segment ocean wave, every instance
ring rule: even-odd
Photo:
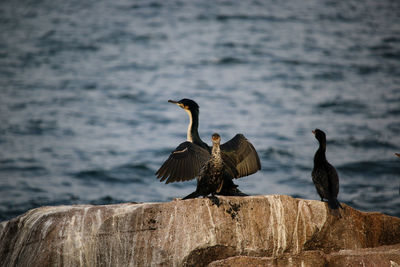
[[[94,180],[104,181],[109,182],[122,182],[119,178],[111,177],[113,176],[109,175],[107,171],[99,170],[83,170],[85,171],[81,171],[74,174],[73,175],[76,179],[89,181]]]
[[[230,65],[245,64],[250,62],[248,61],[237,57],[233,57],[227,56],[228,57],[223,57],[214,59],[202,60],[198,63],[191,63],[186,65],[194,67],[196,66],[217,65]]]
[[[22,184],[20,189],[26,192],[33,193],[46,193],[47,191],[43,188],[37,186],[33,186],[26,183],[24,183]]]
[[[387,43],[400,43],[400,37],[398,36],[389,36],[384,38],[383,37],[382,42]]]
[[[81,180],[87,182],[91,182],[98,181],[108,183],[120,183],[124,184],[135,183],[143,184],[147,182],[146,181],[145,177],[153,174],[153,170],[149,168],[146,164],[127,164],[118,166],[108,170],[102,169],[93,169],[80,171],[71,175],[76,179]]]
[[[400,162],[395,160],[387,160],[365,161],[360,161],[349,163],[344,164],[337,166],[338,170],[350,176],[356,174],[361,174],[370,177],[376,177],[384,174],[388,174],[397,176],[400,172]]]
[[[31,161],[26,161],[15,159],[5,159],[0,162],[0,176],[5,178],[8,177],[8,179],[12,177],[27,177],[30,179],[46,176],[50,174],[50,170],[45,167],[38,162],[33,160]],[[19,190],[33,192],[42,192],[40,188],[27,186],[27,182],[23,182],[18,184]]]
[[[298,188],[307,187],[311,187],[312,189],[314,185],[313,184],[311,176],[311,172],[309,177],[306,177],[309,179],[300,179],[299,177],[295,176],[290,176],[284,179],[279,179],[277,184],[288,185]]]
[[[126,43],[135,44],[142,43],[146,44],[153,41],[164,41],[168,39],[168,35],[161,33],[154,33],[156,32],[151,33],[137,34],[136,33],[122,30],[117,30],[119,31],[114,31],[103,36],[99,38],[95,41],[99,43],[114,44],[121,44]]]
[[[25,100],[20,102],[12,103],[9,104],[9,109],[15,111],[23,110],[28,108],[32,108],[36,109],[44,106],[48,106],[53,105],[58,107],[62,107],[67,106],[73,103],[77,103],[83,100],[79,97],[71,96],[65,96],[63,97],[56,97],[50,98],[46,100]]]
[[[105,205],[116,204],[125,202],[127,202],[121,199],[114,198],[111,196],[107,195],[102,197],[101,197],[90,201],[90,204],[93,205]]]
[[[341,63],[336,63],[320,61],[313,61],[304,59],[300,59],[286,58],[287,57],[273,55],[272,60],[271,58],[272,63],[281,63],[286,65],[295,66],[301,66],[314,68],[319,70],[323,68],[334,69],[340,70],[343,71],[347,69],[350,69],[349,65]]]
[[[247,61],[239,58],[233,57],[223,57],[216,60],[215,63],[219,65],[227,65],[240,64],[247,63]]]
[[[288,158],[292,158],[295,156],[289,150],[274,148],[269,148],[265,150],[260,150],[259,153],[260,155],[261,153],[262,157],[267,159],[284,157]]]
[[[148,1],[150,2],[136,3],[132,4],[128,6],[122,5],[116,7],[121,10],[125,10],[134,9],[132,10],[141,9],[159,9],[163,7],[163,2],[152,1]]]
[[[0,172],[17,173],[31,173],[36,175],[41,174],[47,174],[48,172],[46,168],[42,166],[33,165],[25,166],[7,165],[9,166],[0,166]]]
[[[358,74],[363,75],[370,75],[378,72],[382,70],[381,66],[377,65],[358,64],[353,64],[352,66],[353,70],[354,68]]]
[[[133,63],[123,64],[118,65],[110,68],[109,69],[110,72],[116,72],[135,71],[139,70],[146,71],[154,71],[158,69],[159,68],[157,65],[153,65],[144,63],[132,62]]]
[[[346,100],[338,98],[336,98],[336,99],[323,102],[317,105],[318,109],[325,110],[329,110],[335,113],[346,114],[355,114],[353,113],[358,112],[360,113],[364,112],[368,109],[367,105],[356,100]]]
[[[127,93],[123,93],[116,96],[120,99],[127,100],[135,103],[141,101],[139,100],[143,99],[143,95],[137,94]]]
[[[7,126],[7,132],[19,135],[38,135],[50,134],[55,133],[55,132],[58,128],[58,123],[54,120],[33,119],[29,119],[25,124],[12,124]]]
[[[80,53],[85,52],[97,52],[100,48],[95,42],[91,42],[86,39],[77,39],[64,38],[61,33],[57,32],[54,30],[50,30],[44,34],[36,40],[36,47],[41,49],[34,53],[30,52],[26,53],[22,59],[23,61],[28,63],[34,59],[43,56],[54,56],[62,52],[69,51]]]
[[[369,149],[395,149],[399,148],[399,146],[395,144],[388,141],[385,141],[377,139],[358,139],[350,138],[352,139],[348,139],[344,140],[345,139],[328,140],[328,144],[330,145],[331,144],[335,146],[351,146],[356,148]]]
[[[397,134],[400,132],[400,122],[392,122],[394,123],[390,123],[387,127],[387,129],[391,131],[392,133]]]
[[[313,78],[317,80],[325,80],[336,81],[340,81],[344,79],[345,77],[343,73],[339,71],[330,71],[328,72],[322,72],[315,74],[314,74]]]
[[[380,56],[387,59],[391,59],[398,60],[400,57],[400,50],[396,47],[394,45],[399,46],[396,44],[392,45],[392,42],[383,42],[380,44],[374,45],[369,47],[369,49],[372,53]]]
[[[338,13],[328,14],[322,14],[318,15],[317,19],[319,20],[326,21],[337,22],[354,23],[359,21],[361,19],[358,17],[353,17],[349,15],[344,14],[340,12],[336,12]]]
[[[285,17],[281,17],[269,15],[259,15],[253,14],[255,15],[243,14],[220,14],[215,16],[215,19],[222,22],[231,20],[250,21],[256,21],[277,22],[298,22],[303,21],[298,17],[293,16]],[[200,17],[198,18],[204,19],[204,17]],[[209,19],[211,18],[209,17],[205,17]]]

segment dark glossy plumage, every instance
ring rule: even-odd
[[[162,181],[166,180],[166,183],[190,180],[200,175],[201,169],[209,159],[211,154],[211,147],[202,141],[198,133],[198,126],[199,106],[193,100],[187,99],[183,99],[179,101],[168,100],[173,103],[181,107],[188,113],[190,120],[187,133],[187,141],[180,144],[171,154],[156,173],[157,177]],[[251,143],[241,134],[237,134],[234,138],[220,146],[221,156],[226,164],[230,166],[231,173],[223,175],[224,182],[219,194],[224,195],[244,195],[233,182],[231,178],[238,178],[252,174],[258,171],[261,167],[260,161],[257,152]]]
[[[220,136],[216,133],[212,135],[212,139],[213,145],[211,154],[208,160],[201,169],[199,174],[197,186],[196,191],[183,198],[184,199],[194,198],[200,196],[206,196],[210,194],[213,195],[219,193],[222,189],[225,175],[232,175],[232,172],[236,172],[236,169],[232,166],[223,161],[221,152],[220,147]]]
[[[237,173],[232,177],[238,178],[250,175],[256,172],[261,169],[261,164],[257,153],[253,145],[245,138],[243,134],[238,134],[227,142],[221,145],[222,156],[224,160],[224,162],[228,162],[234,166],[235,166]]]
[[[199,146],[188,141],[182,143],[173,151],[169,157],[163,164],[157,172],[158,178],[162,181],[166,180],[166,183],[182,181],[190,180],[195,178],[199,174],[200,170],[204,165],[209,158],[211,154],[207,150]]]
[[[336,170],[326,159],[326,135],[322,130],[316,129],[312,131],[319,143],[319,147],[314,157],[314,166],[312,172],[312,179],[322,202],[324,198],[328,200],[328,204],[331,209],[337,209],[338,207],[342,207],[337,199],[338,194],[339,190],[339,180],[338,175]]]

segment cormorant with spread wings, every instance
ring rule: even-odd
[[[202,141],[198,133],[199,115],[199,107],[195,101],[188,99],[183,99],[179,101],[168,100],[168,102],[176,104],[185,110],[188,114],[190,120],[187,133],[187,141],[183,142],[174,150],[156,173],[157,177],[162,181],[166,181],[166,183],[185,181],[199,177],[201,170],[210,159],[212,148]],[[230,165],[229,172],[224,174],[222,186],[217,194],[222,195],[228,195],[245,196],[246,194],[242,193],[232,181],[233,178],[238,178],[250,175],[261,169],[260,161],[257,153],[253,145],[241,134],[237,134],[235,137],[220,146],[221,156],[226,164]]]

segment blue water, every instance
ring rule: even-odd
[[[249,194],[283,194],[308,199],[319,199],[310,177],[314,156],[318,145],[310,130],[318,127],[326,132],[328,140],[327,159],[337,168],[340,178],[339,200],[362,211],[375,211],[400,216],[400,159],[393,154],[400,151],[400,1],[369,1],[330,1],[326,0],[288,1],[126,1],[3,0],[0,4],[0,220],[6,220],[41,205],[80,204],[102,204],[135,201],[166,201],[187,195],[195,189],[195,181],[165,185],[157,180],[154,173],[174,148],[186,138],[188,117],[183,110],[167,102],[168,99],[193,98],[200,106],[200,136],[210,144],[211,133],[219,132],[224,143],[240,131],[255,145],[261,159],[262,170],[251,176],[237,180],[241,190]]]

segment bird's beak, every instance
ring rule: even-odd
[[[184,106],[185,105],[179,102],[180,101],[169,100],[167,101],[174,104],[175,104],[184,109],[188,109]]]
[[[316,132],[315,129],[314,131],[313,129],[312,132],[315,136]]]

